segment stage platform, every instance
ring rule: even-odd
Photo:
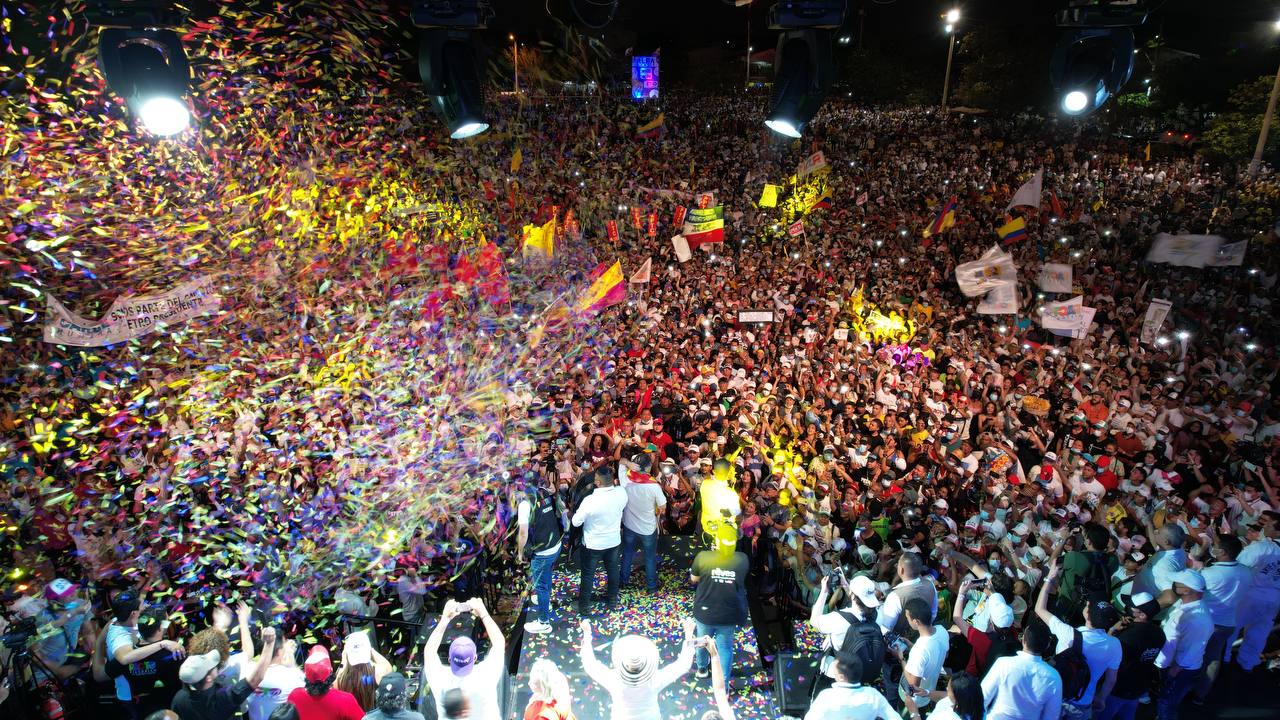
[[[631,583],[623,583],[619,609],[591,618],[597,659],[610,666],[613,641],[623,635],[634,633],[652,638],[659,647],[663,665],[673,661],[680,648],[682,619],[691,616],[694,588],[689,582],[689,572],[696,549],[692,538],[663,538],[660,550],[659,589],[656,593],[645,592],[642,557],[637,556]],[[519,718],[529,698],[528,675],[533,662],[541,657],[553,660],[568,677],[573,693],[573,709],[580,720],[607,720],[610,716],[610,696],[583,672],[579,651],[581,636],[577,607],[578,573],[576,565],[562,556],[553,577],[553,608],[560,620],[551,633],[540,635],[523,634],[523,642],[512,683],[511,718]],[[743,720],[775,720],[781,716],[773,690],[772,676],[761,664],[755,633],[749,624],[740,629],[735,640],[733,689],[729,695],[737,717]],[[695,720],[714,707],[710,678],[698,680],[692,670],[667,688],[659,699],[665,720]],[[606,577],[600,571],[597,586],[603,592]]]

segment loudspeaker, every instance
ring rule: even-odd
[[[799,653],[783,652],[778,655],[773,667],[774,689],[781,714],[799,717],[803,716],[809,708],[812,689],[819,670],[821,653]]]

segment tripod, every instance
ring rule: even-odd
[[[38,671],[50,679],[61,690],[61,685],[53,671],[39,658],[32,654],[24,643],[16,647],[8,646],[11,653],[8,666],[0,669],[0,680],[10,684],[11,694],[5,705],[5,717],[18,719],[23,718],[30,720],[45,720],[46,716],[41,706],[42,693],[38,690]]]

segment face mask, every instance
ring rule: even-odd
[[[1000,567],[1000,562],[997,558],[988,560],[988,565],[991,570],[998,570]]]
[[[994,393],[990,393],[988,397],[990,401],[994,402],[998,400],[998,395]]]
[[[890,480],[886,479],[881,481],[884,488],[889,488],[892,484]]]
[[[1006,517],[1008,513],[1008,508],[997,508],[995,514],[997,520],[1003,522]]]
[[[980,518],[983,520],[987,520],[990,518],[990,514],[987,510],[982,510],[980,513]]]

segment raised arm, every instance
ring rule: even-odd
[[[239,632],[241,639],[244,662],[249,662],[254,656],[254,646],[251,637],[249,622],[251,614],[251,610],[247,604],[240,600],[237,604],[236,610],[238,621]]]
[[[653,686],[659,690],[674,682],[689,671],[692,665],[695,646],[695,640],[694,636],[695,624],[693,618],[687,618],[683,621],[684,637],[681,649],[677,657],[669,664],[660,668],[654,673]]]
[[[1037,616],[1052,628],[1057,617],[1048,609],[1049,598],[1056,592],[1057,584],[1062,566],[1055,562],[1050,568],[1045,578],[1043,587],[1038,597],[1034,608]]]
[[[963,617],[967,592],[971,589],[972,581],[966,578],[960,585],[957,595],[955,599],[952,616],[953,623],[963,637],[967,637],[971,626]]]
[[[458,603],[454,600],[450,599],[445,602],[440,618],[425,642],[424,655],[424,664],[434,660],[439,665],[438,652],[448,625],[458,614]]]
[[[491,646],[490,653],[496,653],[500,657],[505,657],[505,638],[500,628],[485,607],[481,598],[477,597],[468,601],[473,614],[480,619],[490,640]]]
[[[262,654],[254,667],[252,672],[245,682],[256,691],[259,687],[272,660],[275,650],[276,633],[273,627],[265,627],[262,632],[263,648]]]

